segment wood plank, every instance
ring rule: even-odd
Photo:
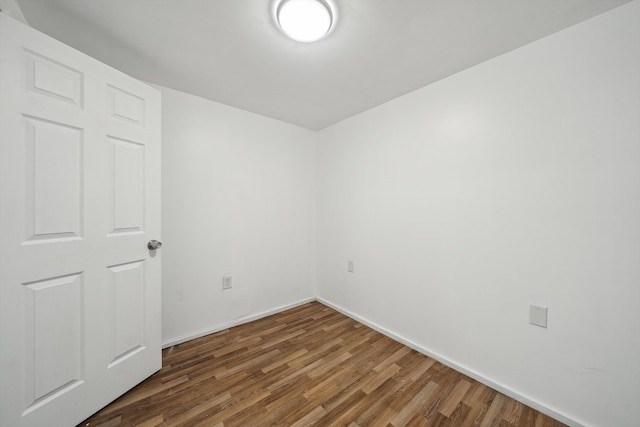
[[[293,427],[306,427],[314,424],[327,413],[322,406],[318,406],[310,412],[305,416],[290,426]]]
[[[182,413],[178,416],[173,417],[167,420],[160,425],[163,427],[170,427],[179,425],[194,418],[204,412],[210,409],[223,403],[231,398],[231,396],[228,392],[224,392],[219,395],[215,398],[207,401],[201,404],[194,407],[189,410]]]
[[[495,397],[487,412],[483,418],[482,422],[479,427],[488,427],[493,425],[497,421],[502,417],[500,416],[508,402],[508,398],[502,394],[498,393]]]
[[[164,419],[163,415],[158,415],[144,422],[137,424],[136,427],[155,427],[160,425],[164,420]]]
[[[393,377],[401,368],[394,363],[386,368],[370,381],[362,387],[362,391],[366,394],[370,394],[379,387],[385,382],[389,379]]]
[[[443,403],[440,407],[439,412],[445,416],[450,417],[453,412],[461,401],[462,398],[466,393],[472,384],[462,378],[455,386],[453,390],[448,397]]]
[[[409,420],[413,417],[424,404],[425,401],[439,386],[435,383],[431,381],[421,389],[422,390],[411,399],[408,404],[403,407],[401,411],[397,413],[391,421],[392,426],[400,427],[406,425]]]

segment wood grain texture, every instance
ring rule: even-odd
[[[82,423],[84,427],[131,426],[206,426],[210,427],[257,426],[372,426],[389,427],[412,426],[564,426],[559,422],[534,410],[317,302],[312,302],[272,316],[171,347],[163,351],[163,366],[160,371]]]

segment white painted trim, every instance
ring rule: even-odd
[[[347,310],[340,306],[320,297],[316,297],[317,301],[361,323],[366,325],[379,332],[423,354],[432,358],[445,365],[462,373],[487,386],[532,408],[572,427],[587,427],[584,423],[579,422],[541,403],[503,385],[495,382],[472,370],[464,367],[422,346],[417,344],[402,336],[366,319]]]
[[[296,302],[281,306],[265,311],[246,317],[236,319],[190,335],[172,339],[163,342],[162,347],[163,349],[189,341],[207,335],[257,320],[310,302],[316,301],[316,298],[310,297]]]

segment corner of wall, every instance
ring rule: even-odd
[[[15,0],[0,0],[0,11],[25,24],[29,26],[29,24],[24,15],[20,7]]]

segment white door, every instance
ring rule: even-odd
[[[0,13],[0,403],[0,426],[73,426],[161,368],[160,330],[160,250],[147,250],[147,241],[160,238],[160,92]]]

